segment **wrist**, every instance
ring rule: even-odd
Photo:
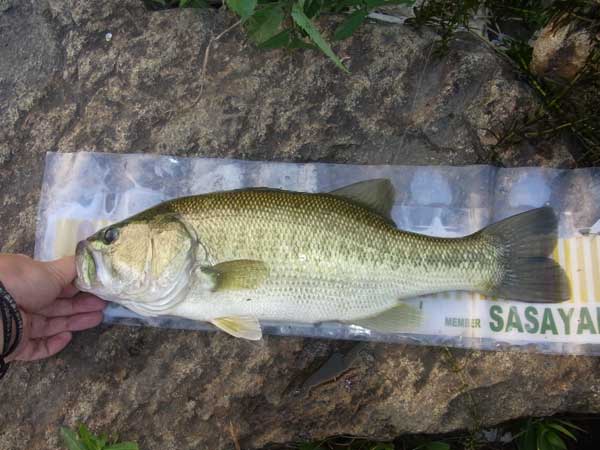
[[[2,342],[0,348],[0,378],[2,378],[8,369],[8,364],[5,359],[13,354],[18,347],[23,333],[23,319],[16,303],[14,299],[0,282],[0,310],[1,336]]]
[[[32,260],[28,256],[19,254],[0,254],[0,283],[4,288],[14,299],[17,303],[21,303],[19,296],[19,283],[22,283],[24,268],[24,260]]]

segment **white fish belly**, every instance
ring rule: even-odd
[[[340,281],[320,282],[298,281],[283,285],[274,290],[268,286],[259,289],[222,292],[193,292],[169,313],[197,320],[209,320],[220,317],[249,315],[264,320],[307,323],[314,323],[326,321],[349,321],[378,314],[398,304],[397,289],[393,283],[364,282],[358,283],[351,283]]]

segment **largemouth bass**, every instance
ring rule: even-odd
[[[170,315],[206,321],[234,336],[250,339],[262,338],[260,320],[308,323],[335,321],[354,324],[380,332],[402,332],[414,328],[421,321],[421,310],[405,300],[422,295],[457,290],[475,291],[487,296],[535,302],[558,302],[569,298],[569,283],[562,268],[549,257],[556,244],[557,220],[552,208],[544,207],[513,216],[466,237],[456,238],[438,238],[399,230],[389,217],[395,195],[390,180],[369,180],[331,192],[318,194],[258,188],[213,193],[175,199],[161,204],[99,231],[76,246],[77,287],[147,316]]]

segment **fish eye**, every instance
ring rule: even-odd
[[[104,244],[108,245],[116,241],[119,236],[119,230],[115,227],[109,227],[111,228],[106,229],[102,237]]]

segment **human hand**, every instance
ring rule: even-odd
[[[5,361],[22,360],[29,361],[49,357],[61,351],[72,339],[72,332],[83,330],[96,326],[102,321],[102,311],[107,303],[91,294],[79,292],[72,283],[77,275],[73,256],[49,262],[36,261],[24,255],[0,254],[0,281],[15,300],[23,318],[23,334],[19,346]]]

